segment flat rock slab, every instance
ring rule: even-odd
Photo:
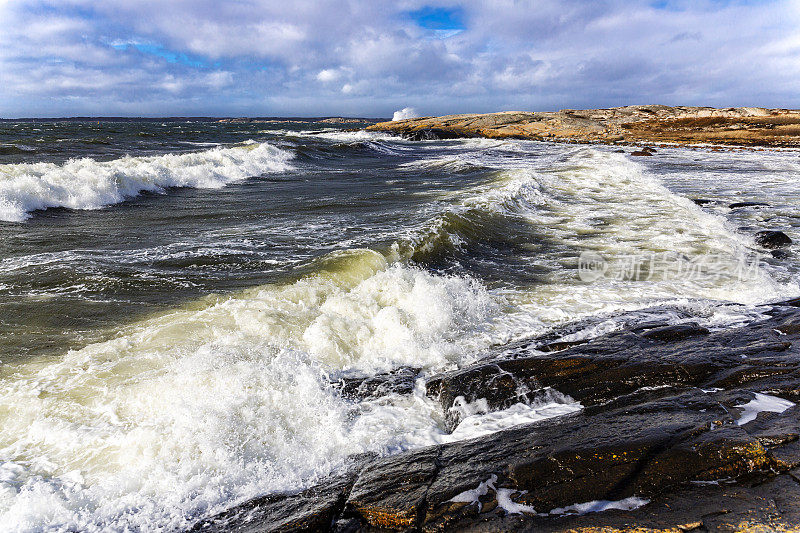
[[[250,533],[273,532],[313,532],[329,530],[334,519],[341,511],[356,474],[350,474],[330,481],[295,494],[284,495],[280,494],[270,495],[255,499],[200,522],[191,529],[191,533]]]
[[[503,517],[494,517],[463,527],[461,531],[478,532],[515,531],[546,533],[625,533],[739,532],[768,533],[779,532],[796,532],[800,527],[800,484],[791,475],[783,474],[756,485],[725,484],[685,484],[677,491],[653,499],[648,505],[630,511],[611,510],[600,513],[543,517],[529,517],[522,515],[507,515]]]
[[[704,388],[733,388],[747,385],[758,390],[768,389],[795,401],[800,394],[800,351],[792,347],[800,338],[800,312],[792,306],[777,307],[772,318],[756,324],[711,333],[695,324],[637,326],[574,346],[564,345],[564,350],[556,351],[550,343],[545,353],[537,353],[536,343],[518,348],[515,357],[480,364],[435,376],[427,381],[428,396],[439,400],[447,412],[450,425],[458,424],[457,413],[449,411],[458,396],[471,403],[483,397],[493,407],[499,409],[535,396],[536,392],[546,387],[554,388],[587,406],[602,404],[645,387],[660,387],[679,384]]]

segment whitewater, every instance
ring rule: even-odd
[[[202,152],[144,157],[129,156],[109,161],[96,161],[90,158],[73,159],[63,164],[47,163],[12,164],[0,165],[0,221],[23,221],[32,211],[55,207],[78,209],[94,209],[118,203],[144,192],[161,192],[171,187],[218,188],[234,181],[272,171],[288,169],[291,155],[267,144],[250,142],[241,146],[211,149]]]
[[[47,125],[24,142],[31,150],[0,155],[0,496],[0,522],[7,531],[181,531],[212,514],[260,495],[297,491],[345,469],[364,454],[382,455],[485,435],[521,424],[546,421],[584,408],[556,389],[537,390],[534,398],[494,412],[485,401],[455,403],[459,423],[450,428],[440,404],[424,395],[426,378],[498,354],[512,343],[544,334],[563,341],[590,337],[629,326],[629,320],[694,321],[714,330],[763,315],[765,303],[800,295],[800,263],[759,249],[752,236],[759,228],[797,232],[800,197],[796,184],[800,164],[796,152],[715,152],[702,148],[659,147],[659,157],[645,162],[609,147],[479,139],[412,142],[388,136],[287,124],[153,123]],[[684,278],[655,270],[635,280],[610,276],[587,282],[579,276],[580,254],[589,251],[605,258],[612,272],[634,257],[664,257],[687,264],[699,258],[758,265],[743,276],[735,270]],[[342,381],[407,368],[420,370],[413,392],[358,400],[342,395]],[[768,206],[733,210],[728,204],[744,198]],[[65,154],[54,151],[59,139],[73,148]],[[111,144],[79,143],[81,135]],[[698,197],[712,201],[708,208],[694,203]],[[0,139],[11,144],[10,129]]]

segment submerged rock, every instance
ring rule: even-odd
[[[369,398],[376,398],[392,394],[408,395],[412,393],[414,388],[417,377],[421,370],[420,368],[403,367],[392,371],[365,377],[348,377],[342,378],[333,385],[338,387],[345,398],[356,400],[363,400]]]
[[[793,241],[784,233],[780,231],[760,231],[755,234],[755,243],[765,248],[781,248],[790,245]]]
[[[744,202],[736,202],[729,204],[730,209],[731,208],[756,207],[766,207],[770,205],[763,202],[752,202],[746,201]]]
[[[700,198],[692,199],[692,201],[697,205],[702,206],[717,203],[713,200]]]

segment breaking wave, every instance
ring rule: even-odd
[[[82,531],[182,529],[204,514],[259,494],[302,487],[343,466],[351,455],[370,451],[383,454],[435,443],[447,438],[440,426],[441,408],[421,393],[356,404],[343,399],[331,382],[343,372],[370,373],[403,365],[437,370],[455,366],[490,341],[486,326],[497,313],[497,302],[477,282],[463,278],[434,275],[415,268],[387,262],[381,254],[367,250],[353,250],[322,257],[315,266],[315,273],[291,283],[257,287],[228,298],[204,302],[132,325],[113,339],[68,352],[60,361],[16,365],[13,378],[0,380],[0,411],[16,413],[4,418],[0,446],[0,522],[13,531],[38,531],[41,527]]]
[[[32,211],[56,207],[76,209],[95,209],[119,203],[143,192],[161,192],[170,187],[219,188],[229,183],[271,172],[285,171],[291,168],[289,161],[294,155],[267,143],[251,143],[237,146],[215,148],[199,152],[141,157],[128,156],[110,161],[97,161],[90,158],[74,159],[62,164],[46,163],[12,164],[0,165],[0,221],[19,222],[29,218]]]

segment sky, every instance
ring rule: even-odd
[[[411,106],[424,115],[520,110],[546,110],[606,107],[634,104],[800,107],[800,0],[592,0],[466,0],[462,1],[302,0],[58,0],[0,0],[0,117],[123,116],[335,116],[391,117],[394,111]]]

